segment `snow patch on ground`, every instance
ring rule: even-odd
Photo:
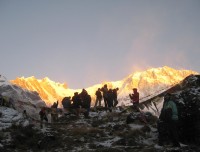
[[[135,129],[140,129],[145,125],[133,124],[127,124],[132,128],[130,129],[137,130]]]
[[[121,139],[120,137],[116,137],[112,139],[110,139],[100,143],[95,143],[98,145],[100,145],[106,147],[111,147],[113,143]]]
[[[3,148],[3,146],[0,142],[0,148]]]
[[[162,150],[163,148],[163,146],[159,146],[157,143],[154,147],[156,149]]]
[[[12,124],[20,122],[23,118],[23,115],[17,111],[13,109],[5,107],[0,107],[0,111],[2,114],[0,118],[0,130],[7,128],[11,126],[12,126]]]

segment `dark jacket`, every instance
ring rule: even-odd
[[[109,90],[108,92],[107,99],[108,103],[108,107],[113,107],[113,103],[114,97],[113,99],[113,94],[112,90]]]
[[[102,96],[101,91],[97,90],[95,94],[97,98],[102,98]]]
[[[65,97],[64,99],[63,97],[62,104],[64,108],[71,108],[71,101],[69,97]]]
[[[104,88],[101,88],[102,93],[103,91],[103,97],[106,98],[108,97],[108,88],[107,87],[103,87]]]
[[[87,95],[84,96],[82,100],[82,107],[87,109],[88,108],[92,107],[91,106],[91,96],[87,94]]]
[[[81,104],[81,99],[79,95],[76,95],[72,97],[73,104],[72,107],[75,108],[80,108]]]
[[[117,89],[113,89],[113,98],[116,99],[117,99]]]

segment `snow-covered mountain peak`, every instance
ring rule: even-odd
[[[62,87],[67,88],[67,84],[65,83],[61,83],[52,81],[50,78],[46,77],[42,79],[35,79],[35,81],[38,81],[36,82],[44,84],[57,87],[58,85],[58,87]],[[24,77],[23,81],[27,81],[26,77],[25,79]]]
[[[25,78],[30,81],[34,81],[37,80],[35,76],[32,76]],[[20,79],[25,79],[24,75],[23,77],[19,78]]]
[[[121,80],[113,82],[105,82],[86,88],[85,88],[92,97],[93,101],[92,101],[94,105],[95,99],[95,93],[97,89],[102,87],[104,84],[108,84],[108,88],[114,88],[118,87],[119,89],[118,93],[119,95],[119,100],[127,100],[127,102],[130,102],[128,96],[128,94],[132,93],[132,88],[138,88],[140,95],[141,98],[151,95],[161,90],[167,89],[171,86],[176,84],[183,80],[186,77],[191,74],[197,74],[199,73],[193,71],[187,70],[177,70],[166,66],[158,68],[152,68],[145,71],[139,72],[135,72],[131,74],[125,78]],[[69,96],[73,96],[74,92],[78,92],[80,93],[82,89],[78,89],[74,90],[69,88],[68,89],[66,83],[62,84],[51,80],[47,77],[43,78],[45,79],[40,80],[35,78],[31,79],[25,78],[18,78],[15,80],[11,80],[11,83],[15,84],[32,91],[37,91],[42,99],[46,102],[46,104],[50,106],[51,105],[57,100],[61,101],[64,97]],[[60,105],[61,107],[61,102]]]
[[[56,83],[54,82],[47,77],[44,78],[39,81],[46,83],[50,83],[51,84],[52,83]]]

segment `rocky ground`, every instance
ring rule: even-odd
[[[43,124],[42,130],[40,127],[40,123],[36,121],[29,120],[30,124],[24,127],[21,125],[13,125],[9,128],[0,131],[0,151],[9,152],[13,151],[18,152],[28,151],[30,152],[41,151],[56,152],[54,151],[61,152],[110,152],[110,151],[117,152],[134,152],[139,151],[146,152],[177,151],[186,151],[191,152],[196,151],[200,151],[200,148],[191,145],[187,146],[182,144],[182,147],[178,149],[171,148],[170,146],[166,147],[161,147],[157,146],[157,131],[156,124],[157,118],[149,113],[146,113],[146,117],[148,122],[146,125],[141,119],[140,114],[135,112],[132,116],[135,118],[133,122],[128,124],[126,122],[129,112],[121,113],[120,110],[116,110],[111,113],[104,111],[91,112],[90,117],[86,119],[82,114],[78,119],[75,115],[60,116],[58,122],[54,123],[49,123]]]

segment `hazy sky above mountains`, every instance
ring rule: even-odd
[[[165,65],[172,67],[172,68],[193,70],[200,72],[200,0],[168,0],[164,1],[158,0],[80,0],[36,0],[32,1],[22,0],[0,0],[0,50],[1,54],[0,65],[0,74],[5,76],[10,80],[22,76],[27,77],[34,76],[39,79],[47,77],[54,81],[62,83],[66,82],[70,88],[81,88],[90,86],[101,82],[105,80],[114,81],[122,79],[136,70],[145,70],[150,67],[161,67]]]

